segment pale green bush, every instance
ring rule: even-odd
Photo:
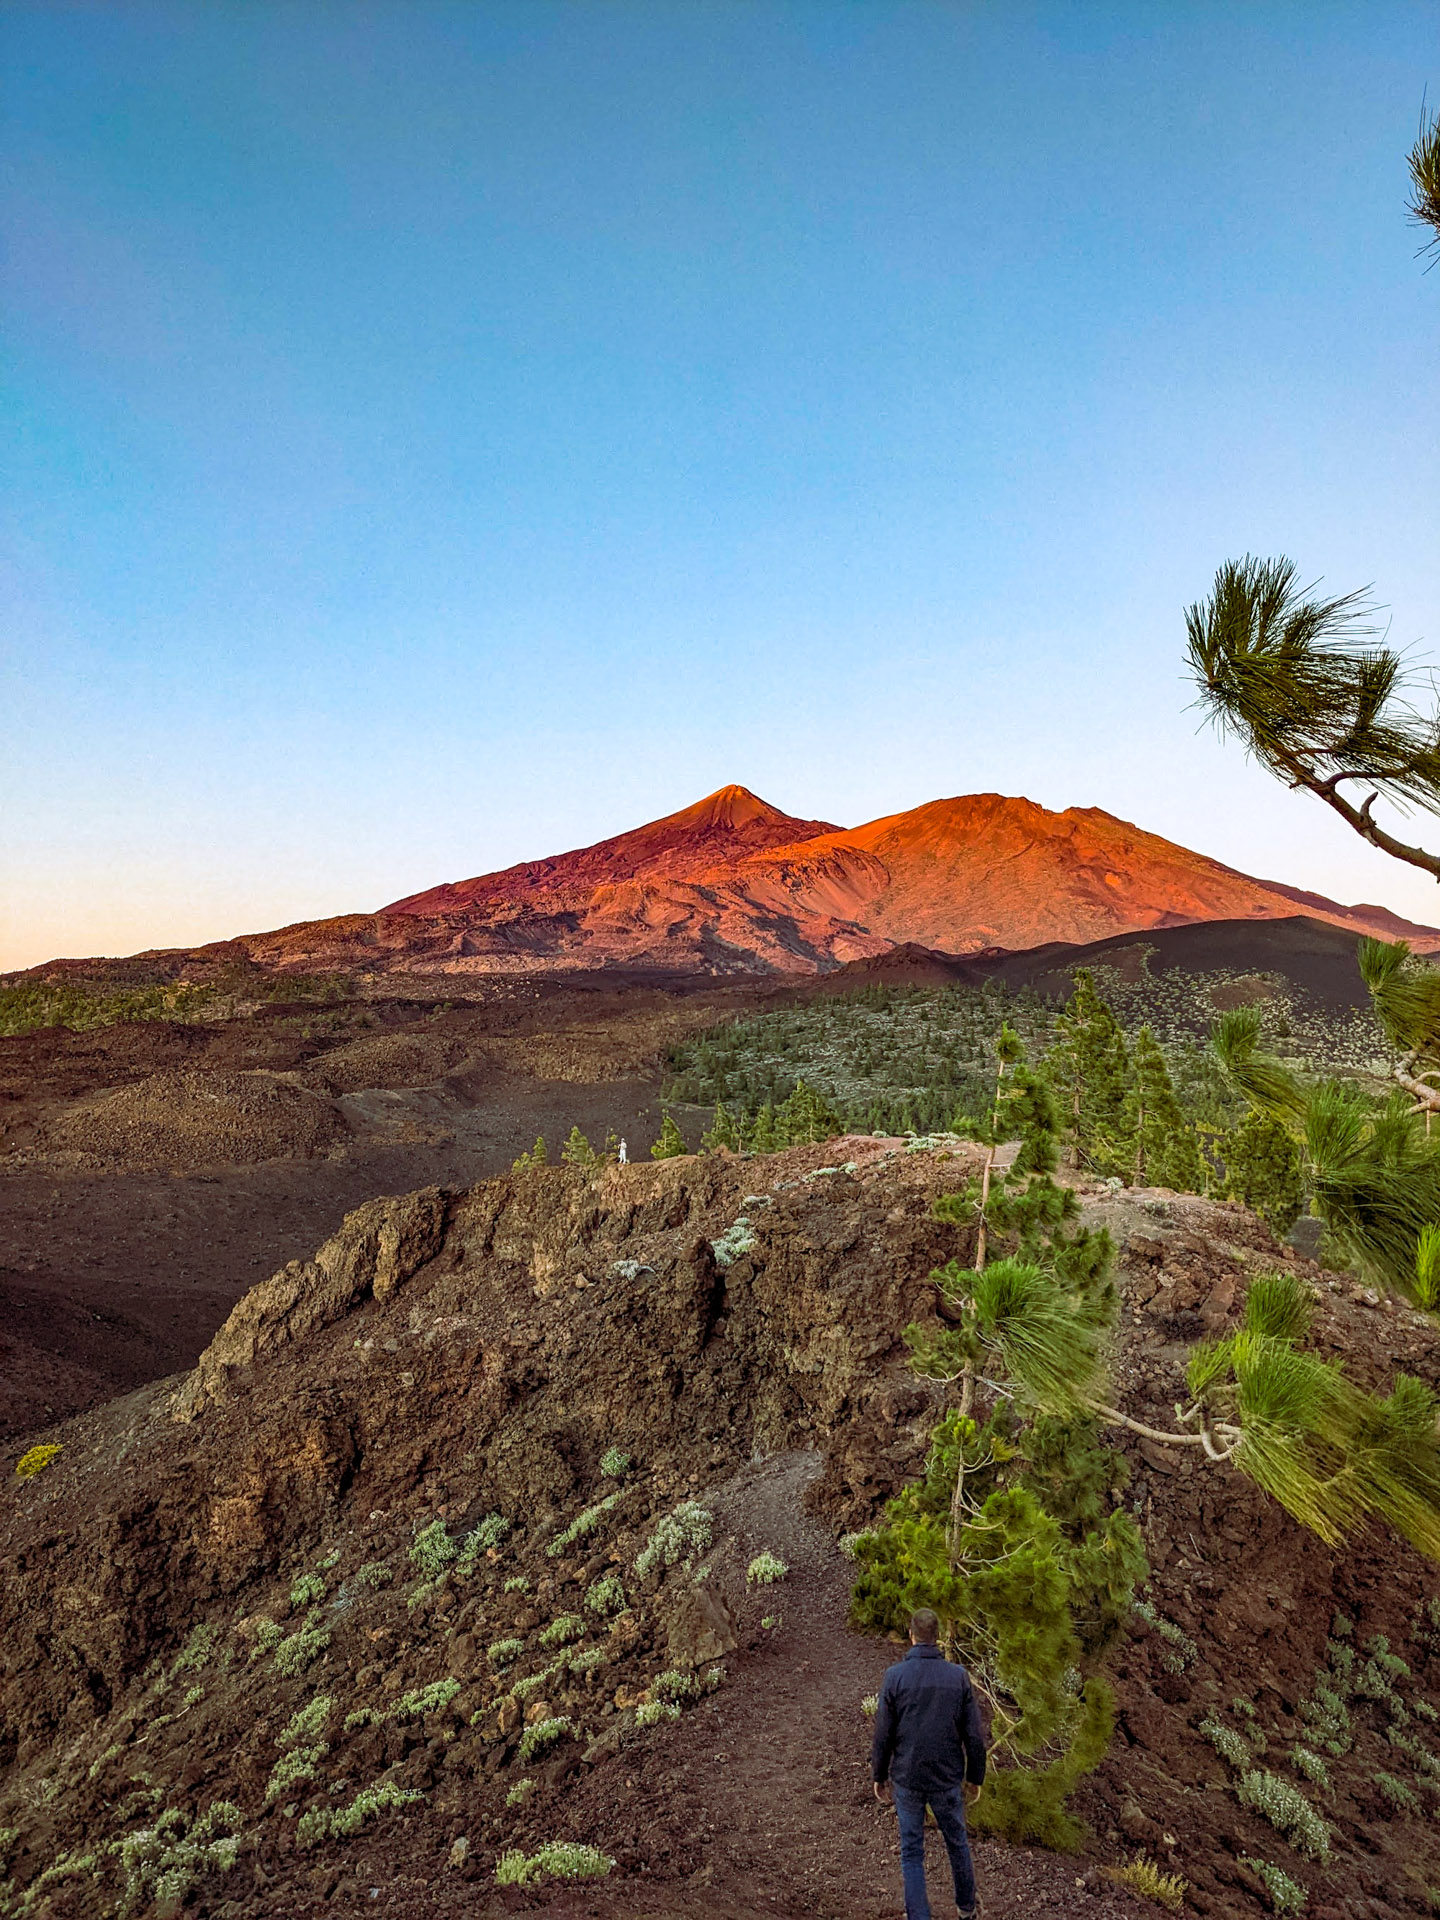
[[[501,1856],[495,1868],[496,1884],[523,1886],[544,1877],[572,1880],[604,1877],[613,1869],[615,1861],[594,1848],[565,1842],[547,1844],[528,1858],[521,1850],[509,1850]]]
[[[666,1721],[678,1720],[681,1715],[681,1708],[677,1704],[653,1698],[651,1701],[643,1703],[636,1709],[636,1725],[642,1727],[650,1727]]]
[[[622,1478],[629,1472],[633,1463],[631,1456],[617,1447],[611,1446],[602,1453],[600,1461],[600,1470],[605,1477]]]
[[[353,1584],[375,1589],[394,1580],[394,1575],[392,1570],[382,1562],[372,1562],[361,1566],[353,1577]]]
[[[408,1691],[398,1699],[393,1710],[393,1716],[396,1721],[424,1718],[427,1714],[442,1710],[461,1691],[461,1681],[454,1679],[445,1679],[433,1682],[421,1688]]]
[[[295,1834],[297,1846],[307,1849],[331,1837],[352,1837],[359,1832],[367,1820],[388,1809],[400,1808],[424,1797],[418,1790],[401,1789],[384,1780],[361,1789],[349,1806],[334,1810],[316,1808],[302,1815],[296,1823]]]
[[[1298,1914],[1303,1911],[1308,1897],[1307,1889],[1288,1875],[1276,1865],[1250,1856],[1241,1856],[1241,1863],[1255,1873],[1265,1886],[1274,1912],[1282,1914]]]
[[[1219,1755],[1230,1764],[1238,1769],[1249,1769],[1252,1757],[1251,1750],[1247,1742],[1237,1733],[1223,1724],[1212,1712],[1200,1723],[1199,1730],[1209,1741]]]
[[[133,1831],[118,1844],[119,1864],[124,1883],[123,1909],[129,1912],[148,1899],[178,1906],[196,1883],[210,1872],[228,1873],[237,1862],[244,1819],[234,1802],[216,1802],[194,1821],[180,1809],[168,1809],[149,1827]]]
[[[538,1635],[540,1644],[549,1650],[569,1644],[583,1635],[585,1631],[585,1622],[580,1615],[572,1613],[559,1616]]]
[[[312,1742],[323,1732],[334,1703],[331,1695],[318,1694],[308,1704],[297,1711],[275,1739],[275,1745],[284,1749]]]
[[[521,1639],[513,1637],[499,1639],[487,1648],[487,1658],[491,1667],[498,1671],[512,1665],[524,1651],[524,1644]]]
[[[1306,1747],[1297,1745],[1292,1751],[1292,1762],[1296,1769],[1323,1791],[1329,1791],[1330,1781],[1328,1768],[1322,1757]]]
[[[625,1607],[626,1601],[623,1584],[619,1573],[613,1570],[603,1575],[590,1585],[586,1592],[585,1603],[590,1610],[602,1615],[620,1611]]]
[[[713,1538],[713,1515],[692,1499],[682,1503],[658,1522],[649,1540],[635,1560],[635,1572],[642,1580],[659,1567],[670,1567],[683,1560],[687,1565],[711,1546]]]
[[[329,1646],[331,1639],[329,1630],[315,1622],[313,1616],[296,1632],[279,1640],[274,1649],[274,1664],[276,1672],[286,1677],[296,1677],[315,1661]]]
[[[1330,1850],[1329,1829],[1311,1804],[1295,1787],[1268,1772],[1250,1771],[1243,1774],[1236,1790],[1241,1803],[1259,1813],[1300,1851],[1318,1861],[1328,1861]]]
[[[1399,1778],[1387,1772],[1378,1771],[1373,1775],[1374,1783],[1385,1800],[1400,1813],[1415,1814],[1421,1812],[1421,1803],[1417,1795]]]
[[[568,1716],[556,1716],[535,1722],[524,1730],[519,1749],[519,1757],[522,1765],[542,1755],[559,1742],[566,1733],[573,1731],[573,1724]]]
[[[532,1777],[524,1777],[515,1784],[506,1795],[506,1806],[513,1807],[522,1806],[534,1790],[535,1782]]]
[[[475,1527],[465,1538],[459,1556],[462,1567],[471,1567],[482,1553],[498,1548],[512,1529],[512,1522],[498,1512],[492,1512]]]
[[[200,1624],[193,1628],[171,1666],[170,1675],[172,1680],[189,1671],[198,1671],[208,1663],[214,1651],[219,1635],[219,1628],[208,1624]]]
[[[289,1601],[292,1612],[304,1611],[323,1599],[326,1590],[324,1581],[318,1573],[308,1572],[298,1578],[290,1588]]]
[[[254,1623],[253,1644],[250,1655],[251,1661],[273,1650],[283,1638],[283,1630],[274,1622],[263,1616]]]
[[[528,1576],[519,1574],[507,1578],[502,1584],[502,1592],[507,1593],[517,1592],[526,1593],[530,1591],[530,1582]]]
[[[443,1521],[437,1519],[417,1534],[409,1550],[409,1560],[426,1579],[433,1581],[457,1558],[457,1549]]]
[[[533,1694],[538,1692],[564,1670],[566,1663],[563,1657],[538,1672],[515,1681],[510,1688],[512,1695],[523,1702]]]
[[[785,1578],[789,1571],[787,1564],[767,1548],[752,1559],[747,1569],[747,1583],[763,1585],[773,1584]]]
[[[330,1751],[328,1744],[320,1743],[305,1747],[295,1747],[285,1753],[272,1770],[267,1785],[265,1798],[267,1806],[282,1799],[296,1786],[315,1777],[321,1762]]]
[[[547,1556],[557,1557],[578,1541],[587,1538],[598,1529],[603,1519],[625,1495],[626,1489],[620,1488],[580,1513],[546,1548]]]

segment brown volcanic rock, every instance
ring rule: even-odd
[[[235,1870],[200,1874],[188,1911],[203,1920],[369,1912],[372,1885],[396,1920],[517,1912],[492,1875],[500,1852],[563,1838],[600,1847],[618,1862],[607,1886],[519,1895],[564,1920],[777,1915],[862,1920],[896,1909],[895,1830],[870,1796],[861,1706],[896,1650],[844,1626],[852,1568],[834,1543],[918,1471],[947,1390],[911,1374],[901,1329],[935,1310],[932,1268],[968,1243],[932,1213],[977,1159],[852,1138],[774,1156],[681,1158],[649,1166],[532,1169],[455,1193],[432,1189],[360,1208],[314,1256],[260,1283],[194,1371],[52,1429],[60,1453],[40,1477],[11,1481],[0,1511],[0,1817],[9,1829],[7,1910],[91,1920],[120,1895],[118,1844],[138,1828],[233,1800],[246,1835]],[[982,1894],[991,1920],[1143,1920],[1099,1874],[1144,1839],[1210,1920],[1252,1920],[1262,1907],[1242,1858],[1273,1860],[1309,1889],[1312,1913],[1403,1920],[1440,1873],[1435,1821],[1381,1802],[1373,1781],[1381,1769],[1421,1788],[1421,1764],[1386,1738],[1391,1715],[1358,1688],[1349,1701],[1353,1739],[1316,1802],[1332,1835],[1329,1860],[1308,1861],[1239,1799],[1201,1724],[1250,1700],[1281,1777],[1306,1727],[1297,1709],[1326,1671],[1328,1623],[1343,1611],[1361,1655],[1380,1633],[1408,1668],[1399,1686],[1418,1726],[1440,1709],[1440,1644],[1423,1612],[1434,1570],[1379,1527],[1331,1551],[1232,1471],[1116,1432],[1132,1473],[1124,1495],[1151,1560],[1150,1601],[1176,1641],[1135,1617],[1106,1664],[1119,1708],[1116,1740],[1079,1795],[1088,1861],[981,1848]],[[1431,1322],[1397,1304],[1362,1305],[1342,1278],[1303,1264],[1242,1209],[1188,1196],[1081,1186],[1085,1221],[1114,1235],[1123,1308],[1110,1361],[1117,1397],[1144,1421],[1169,1427],[1188,1347],[1208,1323],[1231,1325],[1253,1274],[1288,1266],[1315,1292],[1314,1344],[1372,1389],[1404,1370],[1440,1378],[1440,1341]],[[722,1683],[667,1726],[639,1727],[631,1713],[664,1667],[733,1640]],[[691,1497],[715,1517],[703,1581],[681,1565],[635,1569],[660,1516]],[[515,1677],[544,1671],[549,1707],[571,1724],[553,1756],[534,1769],[519,1755]],[[500,1547],[431,1581],[411,1555],[426,1523],[456,1546],[492,1510],[513,1523]],[[378,1781],[413,1797],[307,1849],[294,1815],[322,1816]],[[281,1795],[270,1789],[288,1722],[319,1699],[324,1736]],[[612,1625],[584,1603],[591,1583],[613,1569],[628,1604]],[[755,1238],[722,1272],[712,1249],[744,1207]],[[565,1613],[581,1621],[564,1669],[537,1630]],[[791,1569],[778,1590],[747,1582],[748,1560],[768,1547]],[[481,1651],[512,1634],[526,1647],[502,1674]],[[601,1472],[610,1445],[633,1456],[624,1480]]]

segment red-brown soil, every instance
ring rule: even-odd
[[[1276,883],[1251,878],[1091,807],[1051,812],[1023,798],[986,794],[940,800],[849,830],[792,818],[739,787],[728,787],[675,815],[572,853],[425,890],[377,912],[302,924],[193,949],[136,956],[128,965],[155,977],[196,979],[239,963],[271,970],[522,976],[611,967],[725,974],[814,974],[909,943],[956,955],[1102,941],[1119,934],[1198,922],[1311,918],[1352,932],[1411,938],[1421,951],[1440,947],[1440,930],[1413,926],[1378,906],[1349,907]]]
[[[854,1139],[755,1160],[708,1157],[584,1173],[556,1167],[362,1208],[315,1259],[284,1269],[242,1301],[194,1374],[87,1413],[52,1432],[64,1452],[36,1479],[10,1483],[0,1515],[0,1828],[11,1826],[16,1899],[72,1848],[102,1861],[43,1889],[51,1920],[110,1913],[119,1887],[103,1847],[168,1806],[193,1812],[223,1797],[240,1806],[247,1841],[233,1873],[201,1878],[193,1912],[238,1920],[383,1910],[405,1919],[542,1906],[555,1913],[873,1916],[898,1912],[892,1829],[865,1792],[866,1725],[858,1706],[894,1650],[845,1630],[846,1566],[833,1543],[918,1467],[945,1389],[909,1376],[900,1328],[935,1311],[929,1272],[958,1242],[929,1212],[969,1160]],[[1245,1855],[1273,1861],[1309,1887],[1312,1920],[1423,1914],[1440,1869],[1433,1818],[1394,1810],[1374,1786],[1379,1771],[1419,1778],[1386,1740],[1379,1706],[1355,1705],[1357,1738],[1316,1800],[1334,1838],[1328,1866],[1304,1859],[1240,1801],[1198,1722],[1248,1699],[1281,1770],[1338,1608],[1362,1648],[1378,1633],[1409,1666],[1403,1693],[1424,1747],[1440,1700],[1440,1638],[1414,1622],[1434,1572],[1378,1530],[1332,1553],[1231,1474],[1126,1438],[1132,1505],[1156,1569],[1149,1598],[1193,1643],[1185,1658],[1139,1619],[1113,1666],[1121,1716],[1115,1749],[1080,1798],[1095,1839],[1074,1861],[985,1849],[982,1868],[990,1918],[1153,1912],[1110,1891],[1096,1869],[1142,1848],[1188,1880],[1193,1911],[1238,1920],[1267,1910]],[[1289,1263],[1314,1284],[1317,1340],[1373,1385],[1404,1368],[1440,1380],[1440,1340],[1424,1317],[1376,1303],[1282,1249],[1242,1210],[1189,1197],[1090,1189],[1083,1204],[1120,1238],[1123,1302],[1114,1391],[1142,1416],[1164,1425],[1190,1341],[1232,1323],[1254,1271]],[[544,1622],[578,1612],[596,1671],[551,1673],[543,1697],[575,1730],[536,1766],[520,1764],[508,1694],[485,1649],[505,1634],[524,1638],[523,1671],[540,1670]],[[612,1881],[590,1890],[503,1893],[492,1882],[497,1853],[560,1838],[597,1844],[618,1861]],[[456,1538],[492,1509],[515,1522],[503,1545],[425,1591],[407,1556],[417,1528],[441,1519]],[[297,1849],[295,1820],[380,1778],[424,1796],[345,1839]],[[266,1805],[277,1732],[319,1692],[333,1699],[315,1777]],[[689,1496],[713,1513],[714,1539],[691,1567],[637,1574],[634,1557],[662,1515]],[[710,1670],[727,1676],[670,1726],[636,1727],[633,1706],[664,1668]],[[558,1534],[606,1491],[599,1454],[617,1444],[635,1457],[619,1498],[573,1546]],[[265,1652],[259,1618],[328,1635],[292,1678]],[[589,1585],[614,1569],[629,1603],[612,1630],[583,1605]],[[401,1694],[451,1674],[459,1693],[418,1720],[395,1715]],[[747,1557],[766,1545],[791,1562],[793,1583],[747,1589]],[[711,1245],[745,1211],[755,1239],[722,1271]],[[290,1601],[297,1577],[318,1570],[322,1595]],[[358,1581],[361,1564],[389,1567],[389,1585]],[[521,1806],[506,1799],[522,1773],[537,1783]]]

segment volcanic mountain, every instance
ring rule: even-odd
[[[678,813],[576,851],[428,889],[373,913],[302,924],[186,952],[136,957],[194,977],[208,965],[239,959],[265,968],[471,974],[527,974],[603,968],[731,975],[822,972],[908,944],[963,956],[1097,941],[1146,930],[1212,922],[1271,921],[1304,917],[1355,933],[1410,939],[1419,952],[1440,950],[1440,930],[1412,925],[1380,906],[1347,906],[1285,885],[1253,878],[1091,807],[1052,812],[1026,799],[986,793],[939,800],[851,829],[787,815],[740,786],[729,786]]]

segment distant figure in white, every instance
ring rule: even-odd
[[[618,1158],[620,1164],[626,1164],[628,1160],[627,1144],[625,1138],[620,1139]]]

